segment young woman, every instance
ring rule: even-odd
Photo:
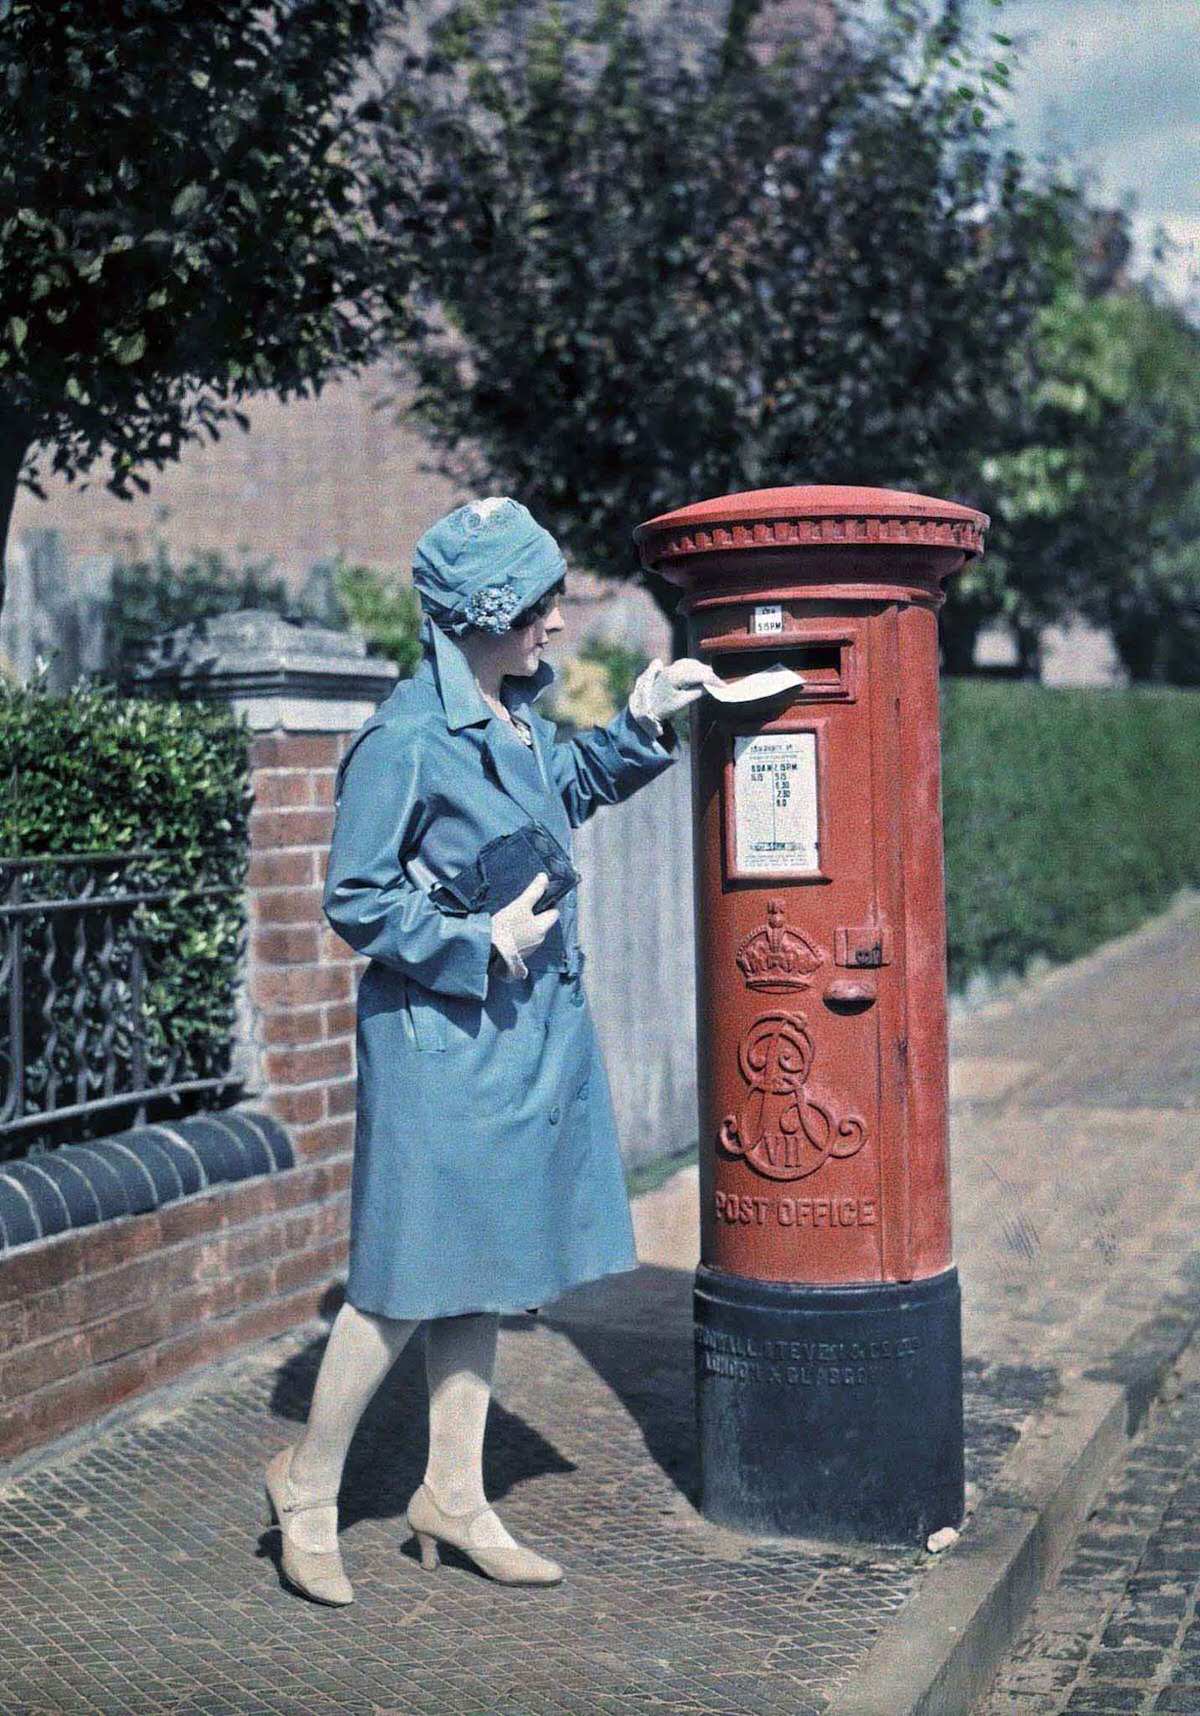
[[[563,1569],[512,1539],[483,1495],[482,1450],[500,1314],[536,1307],[576,1284],[637,1265],[609,1088],[582,982],[575,893],[540,911],[547,872],[498,909],[451,914],[433,903],[428,890],[469,867],[487,841],[536,822],[570,854],[571,832],[601,805],[622,801],[673,763],[678,743],[664,719],[700,696],[713,671],[695,660],[649,664],[617,717],[562,744],[533,704],[555,677],[543,650],[563,624],[557,605],[566,565],[553,538],[511,498],[491,497],[456,509],[418,542],[413,577],[424,607],[422,662],[356,734],[339,767],[337,809],[324,893],[327,921],[369,962],[360,979],[357,1008],[358,1093],[346,1299],[330,1331],[303,1436],[271,1460],[265,1480],[273,1517],[281,1524],[284,1575],[307,1596],[336,1605],[354,1600],[337,1548],[337,1498],[346,1452],[363,1411],[417,1325],[425,1322],[430,1449],[423,1481],[406,1509],[426,1569],[436,1567],[438,1540],[463,1549],[486,1574],[504,1582],[555,1584]]]

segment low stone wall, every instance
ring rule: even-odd
[[[329,1309],[347,1257],[351,1154],[345,1153],[232,1182],[221,1183],[138,1214],[120,1216],[20,1245],[0,1258],[0,1459],[10,1459],[244,1344],[280,1333]]]
[[[215,1185],[234,1182],[294,1166],[295,1153],[286,1129],[270,1114],[237,1108],[220,1113],[193,1115],[168,1123],[151,1123],[83,1144],[68,1144],[0,1164],[0,1249],[6,1250],[115,1217],[140,1214]]]

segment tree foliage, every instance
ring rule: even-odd
[[[283,576],[275,575],[271,561],[253,560],[243,553],[235,564],[218,551],[210,550],[187,555],[181,562],[173,560],[165,541],[159,540],[148,556],[116,559],[107,594],[101,609],[102,661],[98,676],[119,688],[128,688],[133,661],[155,636],[208,616],[251,608],[267,609],[292,618],[295,601]]]
[[[108,486],[122,497],[148,485],[140,469],[163,466],[203,432],[215,439],[240,400],[260,389],[291,397],[314,391],[329,373],[364,362],[403,312],[407,223],[393,205],[386,231],[371,144],[373,111],[363,69],[383,38],[388,13],[381,0],[121,0],[100,7],[63,0],[0,0],[0,467],[0,549],[18,477],[36,490],[41,465],[74,479],[104,460]]]
[[[469,0],[446,11],[387,110],[400,148],[418,143],[420,195],[428,213],[416,275],[423,317],[407,361],[418,382],[417,409],[451,473],[475,486],[513,485],[579,561],[598,572],[631,572],[630,525],[699,496],[780,483],[833,480],[947,489],[968,500],[980,450],[994,444],[1017,385],[1011,356],[1052,291],[1065,229],[1062,192],[1030,184],[1018,155],[995,138],[996,93],[1010,77],[1000,37],[974,52],[958,4],[890,3],[874,26],[852,5],[833,35],[755,44],[753,1],[722,10],[728,25],[704,39],[674,5],[656,29],[626,0],[598,0],[566,9],[544,0]]]
[[[420,638],[422,611],[419,598],[412,586],[404,583],[398,572],[382,572],[372,567],[338,562],[331,568],[333,591],[340,625],[352,628],[367,639],[371,652],[395,664],[402,678],[411,675],[422,658],[423,648]]]
[[[996,568],[1009,618],[1030,628],[1066,610],[1107,629],[1132,679],[1200,683],[1200,332],[1179,309],[1141,285],[1094,296],[1074,282],[1061,291],[1040,317],[1027,361],[1026,418],[1021,445],[985,461],[983,471],[1001,527],[1001,552]]]

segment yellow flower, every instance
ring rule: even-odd
[[[598,662],[569,658],[565,662],[554,692],[553,714],[560,720],[567,721],[579,727],[607,724],[616,713],[606,668]]]

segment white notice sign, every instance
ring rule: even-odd
[[[735,869],[740,872],[775,872],[800,875],[819,870],[819,844],[816,733],[809,731],[734,736]]]
[[[781,604],[758,604],[753,608],[751,628],[751,635],[762,635],[783,634],[783,613]]]

